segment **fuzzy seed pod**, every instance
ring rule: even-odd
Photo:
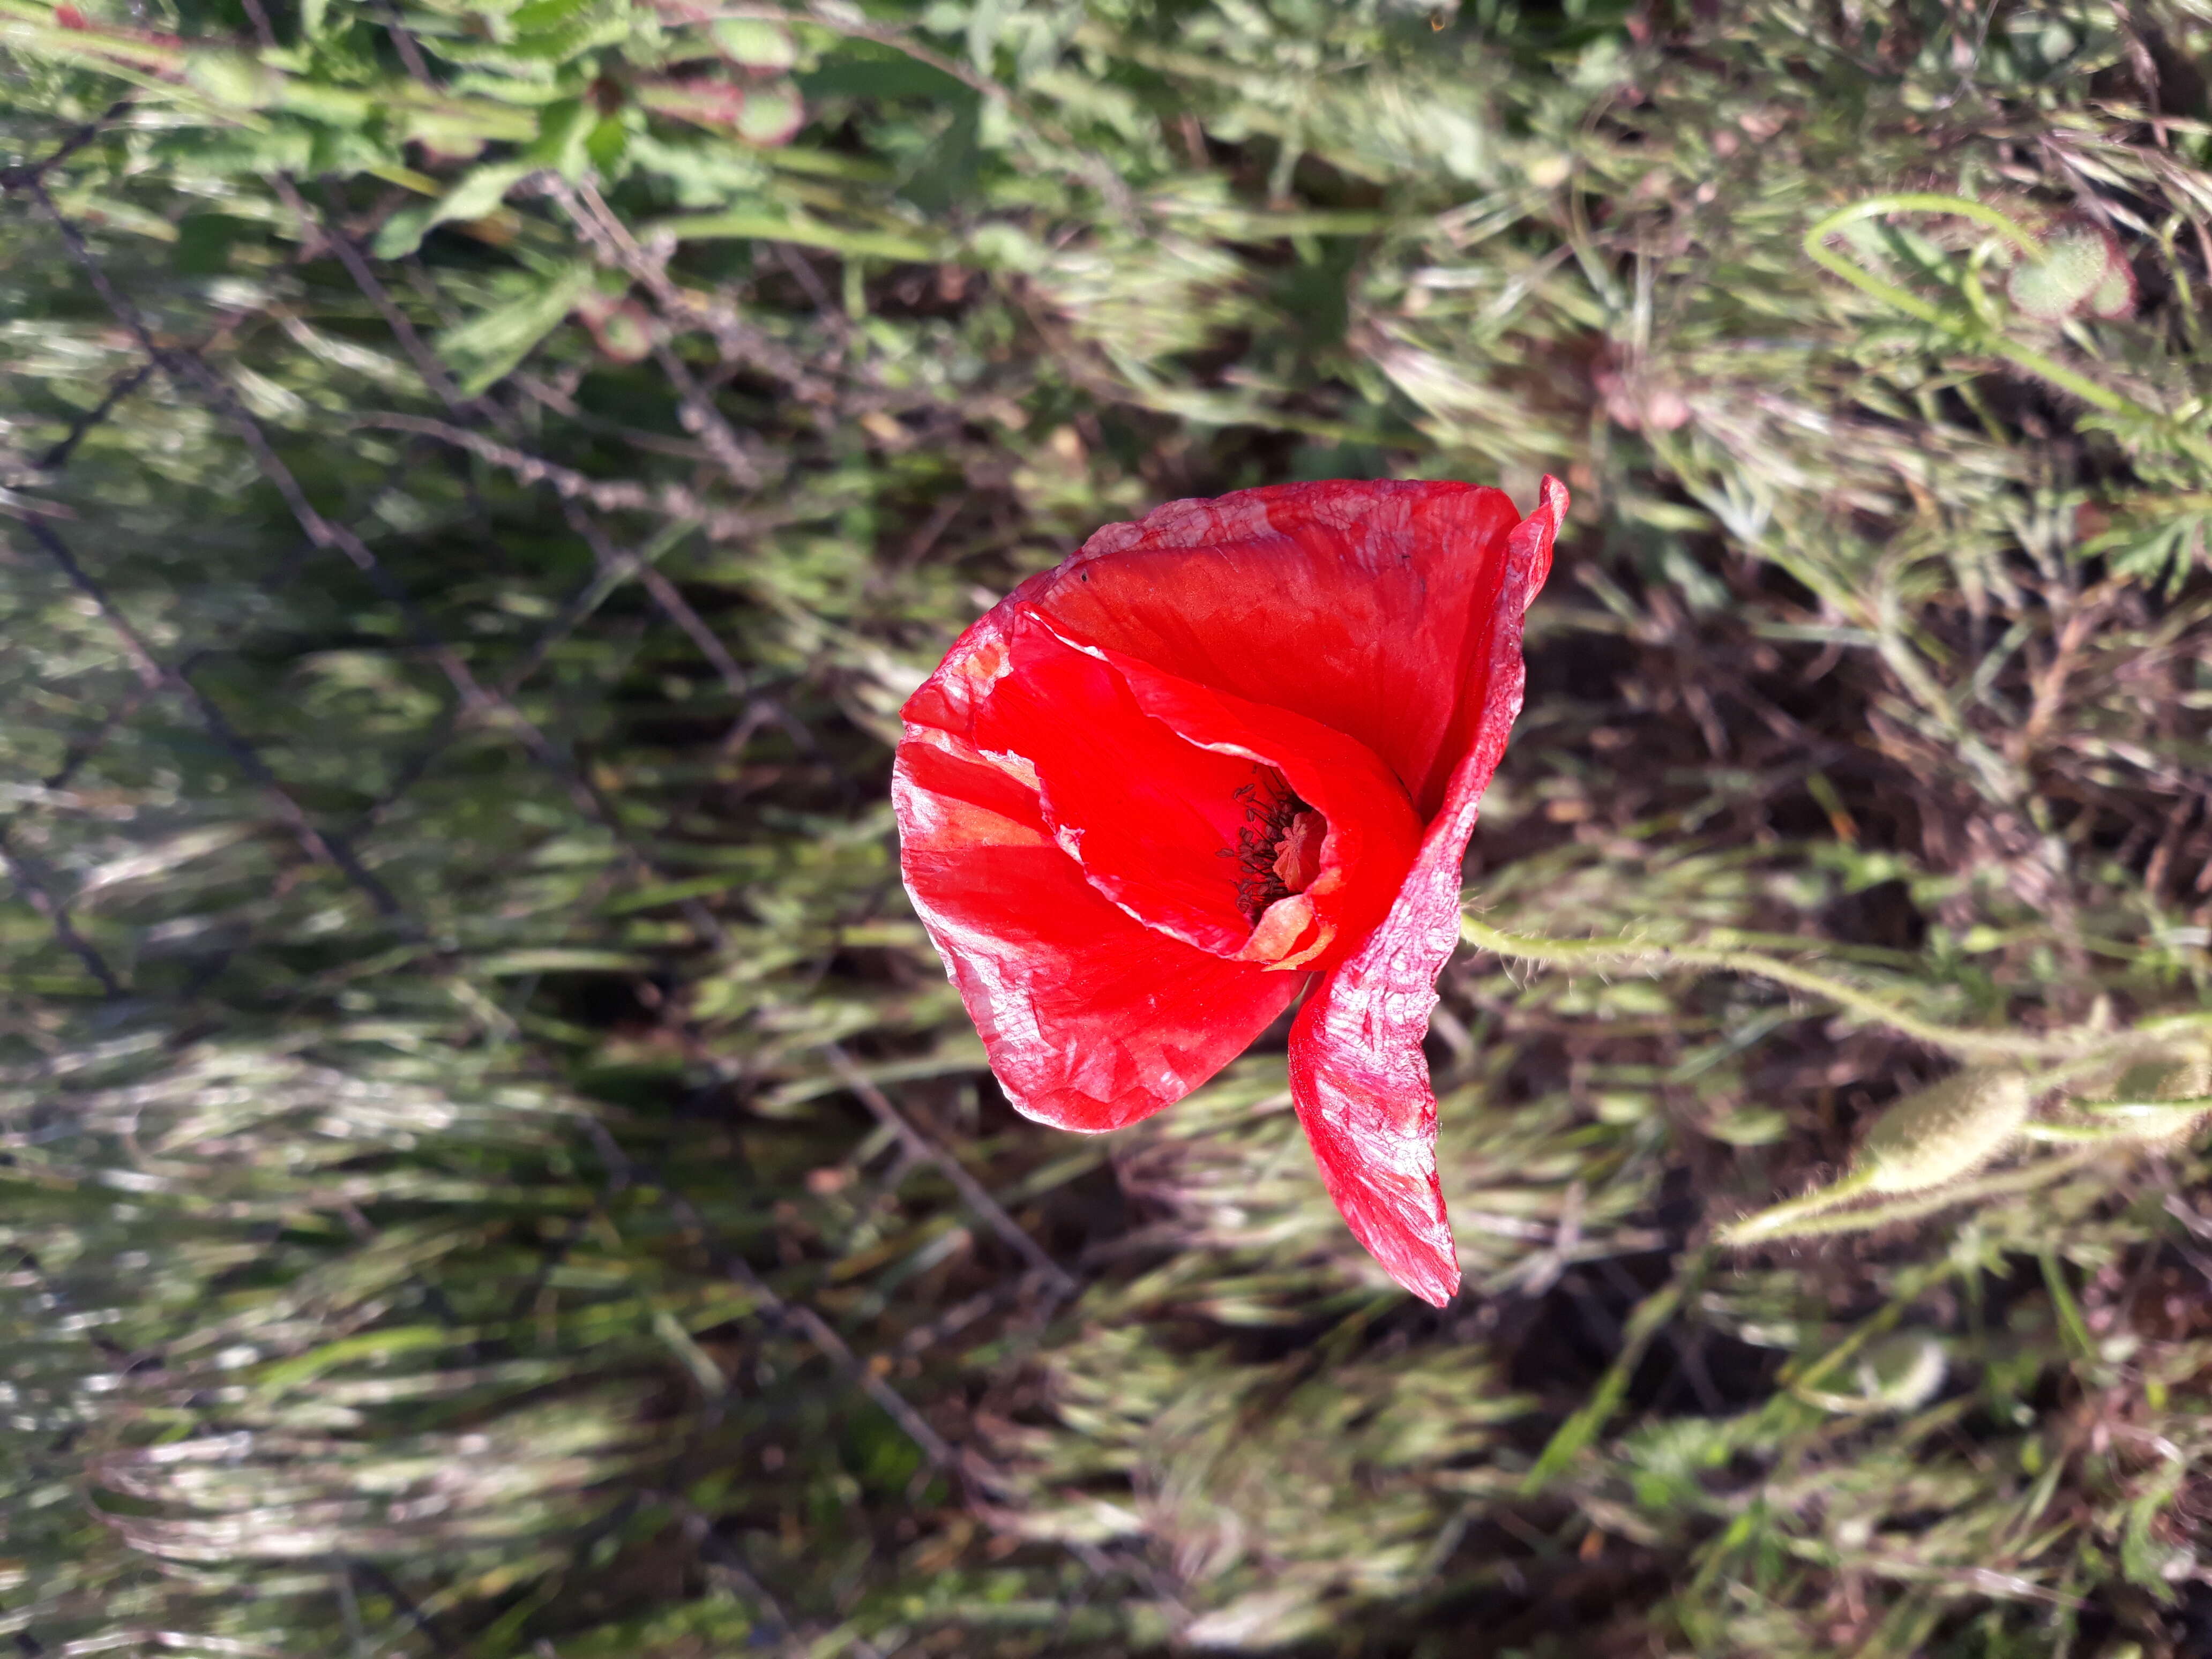
[[[2123,1073],[2105,1097],[2116,1102],[2151,1103],[2188,1101],[2212,1096],[2212,1056],[2197,1055],[2177,1061],[2170,1059],[2137,1063]],[[2144,1119],[2135,1138],[2148,1146],[2172,1146],[2188,1141],[2203,1121],[2203,1113],[2191,1115],[2161,1114]]]
[[[1868,1192],[1886,1194],[1916,1193],[1939,1188],[1971,1173],[2010,1145],[2026,1121],[2032,1097],[2027,1079],[2016,1072],[1969,1068],[1904,1097],[1881,1116],[1862,1144],[1857,1166]]]
[[[2042,236],[2043,258],[2014,266],[2008,287],[2014,305],[2030,317],[2051,324],[2081,315],[2108,319],[2130,315],[2136,298],[2135,279],[2117,237],[2104,227],[2078,220],[2063,220]]]
[[[2139,1063],[2128,1068],[2118,1079],[2111,1097],[2118,1101],[2178,1102],[2212,1096],[2212,1055],[2197,1055],[2178,1060],[2168,1059]]]

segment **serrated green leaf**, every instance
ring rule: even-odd
[[[589,163],[586,144],[599,120],[592,103],[582,98],[568,98],[546,104],[539,112],[538,137],[525,152],[523,160],[528,168],[550,168],[572,181],[580,178]]]
[[[443,332],[437,340],[437,351],[469,396],[482,392],[511,371],[549,334],[557,328],[592,283],[592,268],[580,262],[563,266],[550,276],[535,279],[530,290]]]
[[[505,161],[479,166],[471,170],[451,191],[435,201],[412,205],[393,213],[380,229],[372,245],[374,254],[382,258],[403,258],[416,250],[430,228],[450,221],[482,218],[500,206],[507,190],[536,167],[529,161]]]

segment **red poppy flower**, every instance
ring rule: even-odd
[[[1402,1285],[1441,1305],[1461,1279],[1436,1171],[1436,1109],[1422,1048],[1439,973],[1457,940],[1462,860],[1478,807],[1522,702],[1522,615],[1547,574],[1567,491],[1550,477],[1525,521],[1500,490],[1455,483],[1334,482],[1281,486],[1165,505],[1139,522],[1100,529],[1072,559],[1023,585],[967,630],[906,708],[892,784],[905,882],[1012,1103],[1027,1115],[1074,1131],[1117,1129],[1170,1104],[1213,1076],[1310,986],[1289,1037],[1291,1095],[1330,1194],[1355,1234]]]

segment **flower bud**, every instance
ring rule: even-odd
[[[637,103],[653,113],[688,121],[758,145],[776,146],[787,143],[805,122],[805,105],[795,86],[785,77],[746,85],[713,76],[696,76],[687,78],[657,78],[637,81],[630,89]]]
[[[1856,1169],[1868,1192],[1887,1194],[1917,1193],[1941,1187],[1970,1173],[2005,1149],[2017,1135],[2027,1116],[2031,1097],[2027,1079],[2016,1072],[1968,1068],[1900,1099],[1877,1121],[1861,1146]]]
[[[2169,1059],[2140,1062],[2127,1068],[2102,1097],[2119,1103],[2123,1109],[2110,1115],[2106,1121],[2128,1121],[2124,1107],[2132,1104],[2151,1109],[2134,1119],[2133,1139],[2150,1146],[2171,1146],[2187,1141],[2203,1122],[2204,1113],[2179,1109],[2179,1103],[2212,1096],[2212,1056],[2199,1054],[2179,1060]],[[2175,1103],[2175,1109],[2157,1109],[2166,1103]]]
[[[625,364],[639,362],[651,355],[653,343],[651,314],[632,299],[589,292],[577,303],[573,315],[589,331],[600,354],[611,362]]]
[[[2109,319],[2130,315],[2136,298],[2135,279],[2117,237],[2104,226],[2069,218],[2053,225],[2042,237],[2043,258],[2039,261],[2023,261],[2014,267],[2007,287],[2014,303],[2024,314],[2052,324],[2081,315]]]

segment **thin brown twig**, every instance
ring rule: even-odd
[[[595,479],[561,465],[447,422],[427,417],[396,413],[372,413],[355,418],[355,427],[412,433],[449,444],[514,474],[521,483],[548,485],[565,499],[582,501],[604,512],[641,511],[695,523],[712,540],[743,539],[771,527],[779,520],[740,510],[711,507],[683,486],[664,483],[649,487],[633,482]]]
[[[391,0],[376,0],[377,9],[384,18],[386,30],[410,77],[424,87],[434,88],[438,83],[413,33],[405,27],[402,15]]]
[[[750,454],[724,416],[667,341],[656,330],[652,349],[655,362],[678,392],[681,418],[686,429],[699,438],[730,478],[742,489],[757,489],[768,475],[760,459]],[[617,248],[637,246],[587,177],[572,186],[556,175],[547,175],[542,185],[587,241]]]
[[[829,396],[829,387],[799,356],[769,338],[739,316],[732,307],[682,287],[667,275],[665,253],[657,258],[639,244],[617,216],[592,214],[583,198],[556,177],[544,187],[562,206],[600,263],[625,272],[647,289],[665,316],[681,319],[711,333],[725,356],[756,368],[786,385],[802,403],[819,403]]]
[[[132,106],[133,96],[127,96],[114,102],[99,116],[84,124],[47,155],[34,162],[0,169],[0,191],[10,191],[40,185],[46,175],[96,140],[108,127]]]
[[[268,13],[261,0],[241,0],[241,3],[252,26],[259,46],[265,50],[276,50],[279,43]]]
[[[34,912],[46,921],[58,940],[76,957],[110,999],[122,994],[122,986],[100,951],[77,929],[66,901],[55,896],[44,878],[26,857],[9,844],[4,823],[0,823],[0,864],[5,865],[15,884]]]
[[[823,1051],[841,1081],[886,1127],[891,1129],[913,1156],[929,1164],[944,1173],[969,1209],[989,1225],[993,1231],[1046,1279],[1059,1297],[1072,1296],[1080,1288],[1079,1283],[1021,1227],[956,1158],[915,1126],[878,1086],[867,1078],[838,1043],[825,1044]]]
[[[76,588],[94,605],[125,651],[140,680],[149,690],[176,690],[197,708],[208,728],[257,786],[265,790],[305,853],[343,873],[388,921],[400,919],[404,909],[388,887],[367,869],[343,836],[318,828],[258,754],[234,727],[217,705],[184,674],[161,663],[144,638],[118,610],[98,583],[51,529],[35,520],[27,522],[29,530]]]
[[[495,403],[471,403],[466,399],[348,235],[337,228],[322,223],[286,179],[279,175],[278,187],[305,227],[319,229],[356,284],[383,316],[431,392],[458,417],[477,410],[487,413],[502,432],[514,436],[514,422]],[[691,639],[734,695],[745,695],[749,688],[744,672],[675,585],[634,550],[617,548],[564,492],[562,510],[566,520],[591,548],[601,570],[638,579],[653,601]],[[757,517],[732,516],[695,502],[684,507],[662,506],[673,517],[696,520],[716,539],[737,539],[769,527]],[[549,471],[544,481],[557,483]],[[467,442],[483,441],[465,434]]]
[[[195,350],[159,344],[136,307],[113,286],[76,228],[59,210],[42,185],[34,180],[27,187],[60,232],[65,245],[115,316],[132,332],[144,351],[174,382],[193,386],[245,441],[263,475],[278,491],[312,542],[342,552],[402,609],[418,642],[445,674],[469,714],[504,722],[537,760],[562,782],[572,800],[586,815],[608,825],[633,866],[654,876],[663,874],[634,843],[584,773],[568,763],[547,737],[507,695],[488,691],[451,646],[437,637],[358,535],[323,518],[230,386]],[[397,913],[397,902],[343,848],[315,831],[294,801],[290,813],[305,845],[335,844],[337,862],[373,896],[382,894],[378,908]],[[711,914],[692,901],[685,914],[717,949],[726,944],[726,933]],[[216,707],[179,676],[179,683],[197,700],[210,726],[228,727]],[[245,750],[258,781],[283,793],[270,772],[249,747]]]

